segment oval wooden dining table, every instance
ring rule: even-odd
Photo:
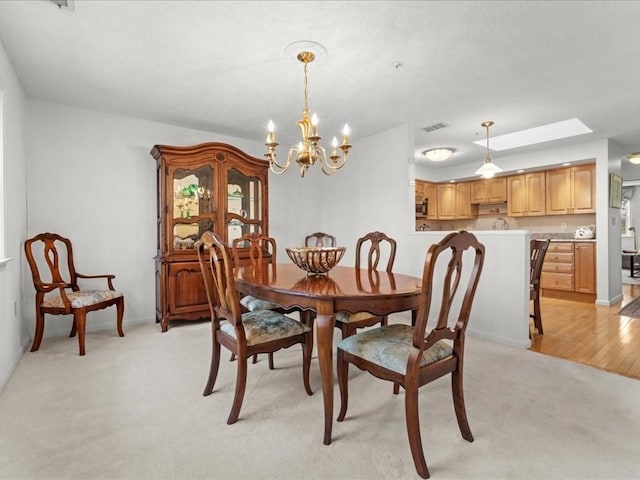
[[[320,276],[310,276],[293,264],[277,264],[274,269],[261,269],[257,271],[247,267],[237,268],[236,279],[236,287],[239,292],[274,302],[288,308],[295,307],[316,312],[317,337],[316,341],[321,378],[324,406],[324,432],[323,443],[328,446],[331,442],[333,411],[333,365],[332,356],[335,321],[335,312],[342,310],[352,313],[364,311],[381,316],[404,311],[411,311],[415,314],[419,304],[422,283],[420,278],[404,275],[345,266],[335,266],[328,274]]]

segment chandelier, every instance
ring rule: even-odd
[[[300,51],[297,55],[297,59],[304,64],[304,108],[301,117],[297,123],[301,136],[301,141],[289,149],[286,163],[282,164],[276,160],[276,148],[278,144],[275,139],[275,130],[273,122],[269,120],[266,144],[267,150],[265,154],[269,162],[270,169],[277,175],[286,172],[293,159],[298,164],[301,177],[303,177],[310,166],[314,165],[317,161],[321,164],[322,172],[327,175],[332,175],[346,164],[348,151],[352,147],[349,143],[350,130],[346,123],[343,130],[342,142],[339,146],[336,136],[332,142],[332,153],[327,157],[326,151],[319,143],[321,139],[318,132],[318,116],[314,113],[310,118],[308,104],[308,91],[307,86],[308,80],[307,67],[315,58],[315,54],[310,51]],[[303,42],[305,46],[314,45],[324,49],[321,45],[310,42]],[[288,47],[287,49],[297,44],[297,42]]]
[[[491,160],[489,152],[489,128],[495,123],[492,121],[486,121],[481,124],[481,126],[486,128],[486,154],[485,158],[484,163],[474,174],[480,175],[484,178],[492,178],[495,174],[504,171],[494,164]]]

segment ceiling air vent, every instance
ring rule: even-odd
[[[71,11],[75,10],[74,9],[74,4],[73,0],[44,0],[55,5],[59,8],[62,9],[67,9]]]
[[[449,126],[450,125],[443,122],[441,122],[425,127],[423,127],[422,130],[428,133],[437,130],[444,128]]]

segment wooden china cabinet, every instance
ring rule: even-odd
[[[190,146],[155,145],[150,152],[157,162],[157,254],[155,258],[156,270],[156,321],[160,323],[162,331],[166,333],[170,321],[207,319],[211,316],[195,247],[195,243],[205,231],[214,231],[228,243],[246,233],[261,232],[268,234],[268,162],[248,155],[236,147],[227,144],[213,142]]]

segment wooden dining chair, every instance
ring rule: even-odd
[[[237,369],[235,395],[227,424],[234,424],[238,419],[246,387],[248,358],[259,353],[270,353],[301,343],[303,360],[303,384],[308,395],[312,395],[309,379],[311,356],[313,341],[310,327],[287,316],[273,310],[258,310],[242,313],[235,283],[233,259],[231,249],[216,234],[206,231],[196,245],[211,313],[212,351],[209,375],[203,394],[207,396],[213,392],[219,368],[221,345],[236,355]]]
[[[533,314],[530,315],[539,334],[543,334],[543,330],[540,305],[540,284],[541,274],[545,256],[550,242],[550,239],[530,239],[530,301],[533,301]]]
[[[326,233],[322,232],[315,232],[305,237],[305,246],[310,247],[336,247],[336,237]]]
[[[396,241],[382,232],[374,231],[367,234],[357,240],[356,247],[355,269],[361,269],[362,258],[366,253],[366,267],[369,272],[377,271],[384,253],[384,247],[381,252],[381,246],[386,245],[386,264],[384,267],[387,273],[391,274],[396,254]],[[361,312],[351,313],[344,311],[338,311],[336,314],[336,327],[341,329],[342,338],[345,338],[355,333],[357,329],[372,326],[378,323],[385,326],[387,323],[387,316],[379,317],[367,312]]]
[[[115,305],[117,313],[116,322],[117,332],[120,337],[124,336],[123,327],[124,295],[114,289],[112,281],[116,276],[111,274],[85,275],[77,272],[74,265],[72,244],[70,240],[58,234],[46,232],[27,239],[24,244],[25,255],[31,271],[34,286],[36,291],[35,300],[36,317],[34,338],[31,351],[38,351],[43,337],[45,314],[56,315],[73,315],[73,322],[69,337],[78,336],[79,354],[85,356],[85,337],[87,313]],[[80,287],[79,280],[82,280],[83,286],[89,286],[96,279],[106,279],[106,289],[89,289]]]
[[[419,388],[447,374],[451,375],[453,403],[458,425],[463,438],[472,443],[473,438],[468,422],[464,403],[463,377],[465,334],[475,293],[483,266],[485,249],[472,233],[461,231],[448,234],[443,240],[429,247],[424,264],[420,304],[415,326],[400,324],[392,324],[361,332],[341,340],[337,348],[337,370],[341,401],[340,411],[337,420],[342,422],[346,415],[348,403],[348,368],[351,363],[379,378],[401,385],[405,390],[405,417],[410,448],[417,473],[423,478],[428,478],[429,474],[422,446],[419,419]],[[441,295],[440,304],[434,308],[435,327],[427,329],[434,294]]]
[[[241,265],[241,249],[247,249],[248,253],[248,264],[254,275],[267,275],[271,270],[271,275],[275,275],[276,271],[277,247],[275,239],[258,232],[245,234],[233,240],[232,245],[232,250],[235,266]],[[271,310],[285,314],[295,312],[299,312],[300,318],[305,324],[311,327],[313,322],[310,312],[295,307],[291,308],[285,308],[276,303],[272,302],[249,295],[245,295],[239,300],[244,312],[260,310]],[[274,368],[273,355],[271,352],[268,357],[270,370]],[[253,356],[253,363],[257,362],[257,356]]]

